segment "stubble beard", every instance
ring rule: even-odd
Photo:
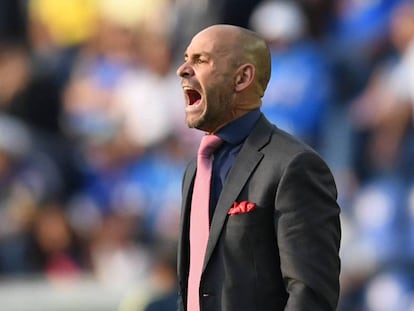
[[[210,106],[205,102],[206,108],[202,114],[197,119],[193,120],[186,119],[186,123],[189,128],[195,128],[207,132],[211,132],[225,123],[228,122],[229,117],[231,114],[231,96],[228,94],[222,94],[215,99],[214,100],[212,105],[210,100]]]

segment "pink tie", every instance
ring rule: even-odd
[[[202,138],[198,152],[197,165],[197,171],[194,186],[190,219],[190,265],[188,285],[188,292],[187,311],[200,311],[199,296],[199,287],[209,233],[209,212],[210,190],[212,163],[212,153],[222,144],[222,139],[214,135],[206,135]]]

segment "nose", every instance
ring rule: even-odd
[[[194,74],[194,72],[191,66],[186,62],[184,62],[177,70],[176,74],[180,77],[186,77],[190,76]]]

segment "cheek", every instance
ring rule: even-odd
[[[215,100],[216,101],[220,102],[222,105],[226,105],[230,104],[232,100],[233,90],[232,84],[229,83],[229,81],[218,81],[215,85],[211,87],[211,92],[210,90],[211,95]]]
[[[212,93],[221,94],[228,94],[232,92],[233,92],[233,82],[231,78],[224,74],[214,74],[216,75],[212,75],[209,79],[207,83],[202,84]]]

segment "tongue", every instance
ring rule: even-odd
[[[201,97],[199,93],[195,91],[190,91],[192,92],[188,92],[189,104],[190,105],[196,105],[200,103],[201,99]]]
[[[198,105],[201,101],[201,99],[198,99],[194,101],[189,105]]]

